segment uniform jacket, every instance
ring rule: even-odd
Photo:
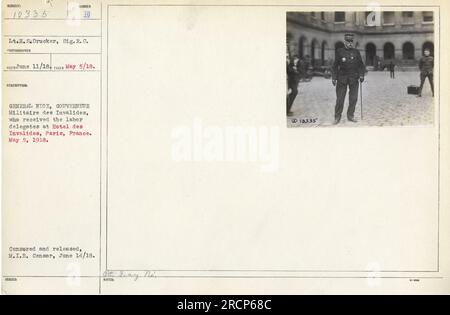
[[[287,67],[288,85],[290,86],[294,86],[298,84],[300,79],[300,70],[301,72],[300,66],[300,62],[297,63],[297,65],[295,65],[291,62]]]
[[[434,58],[431,56],[425,56],[421,58],[419,62],[419,68],[421,72],[426,73],[432,73],[434,68]]]
[[[332,79],[335,80],[343,79],[352,78],[364,77],[365,73],[365,66],[362,60],[361,54],[358,49],[352,48],[347,49],[345,48],[339,48],[336,53],[336,58],[333,65],[332,70]]]

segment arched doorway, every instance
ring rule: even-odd
[[[314,66],[316,66],[318,63],[319,56],[318,55],[319,43],[315,38],[311,43],[311,48],[310,52],[311,60],[311,64]]]
[[[414,60],[415,58],[415,49],[414,44],[410,42],[407,42],[403,44],[402,53],[403,51],[403,59],[406,60]]]
[[[322,42],[321,51],[321,61],[322,65],[325,65],[327,58],[327,52],[326,54],[328,47],[328,45],[326,41],[324,41]]]
[[[429,41],[424,43],[422,49],[422,54],[425,49],[429,49],[431,53],[432,56],[434,56],[434,43]]]
[[[298,54],[300,58],[304,58],[306,54],[305,53],[306,45],[306,41],[307,41],[306,37],[302,36],[299,40],[299,45]]]
[[[395,59],[395,48],[393,44],[389,42],[384,45],[384,57],[383,55],[384,60],[390,60]]]
[[[371,43],[368,43],[366,46],[366,65],[369,66],[374,66],[375,59],[376,53],[376,48],[375,44]]]

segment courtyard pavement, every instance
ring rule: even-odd
[[[373,126],[402,126],[425,125],[433,124],[434,116],[435,101],[437,97],[433,99],[428,79],[426,82],[422,94],[422,98],[407,94],[407,85],[420,85],[419,72],[396,72],[394,80],[390,78],[389,72],[368,72],[363,85],[363,117],[361,121],[361,104],[359,96],[354,117],[359,121],[355,123],[347,121],[346,114],[348,103],[348,92],[346,97],[342,119],[338,127]],[[315,77],[309,82],[300,82],[299,87],[299,93],[292,108],[294,116],[287,118],[288,127],[333,126],[336,96],[335,91],[330,79],[326,79],[322,77]]]

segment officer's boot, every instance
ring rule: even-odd
[[[340,124],[339,123],[341,119],[341,117],[339,116],[337,117],[335,117],[334,125]]]

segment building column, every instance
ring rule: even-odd
[[[420,28],[422,26],[422,22],[423,16],[421,11],[414,11],[413,18],[414,16],[414,23],[416,28]]]
[[[325,57],[327,61],[332,60],[334,60],[334,49],[330,48],[330,46],[328,46],[328,49],[327,47]]]
[[[306,41],[304,45],[304,56],[311,55],[311,45],[310,43]],[[311,58],[313,57],[311,56],[310,56]]]
[[[415,42],[414,45],[415,43],[415,59],[416,61],[420,59],[421,58],[423,53],[422,50],[422,44],[418,43],[417,46]]]
[[[357,26],[361,26],[363,22],[364,22],[362,17],[361,14],[361,13],[365,13],[363,12],[356,12],[355,15],[355,23]]]
[[[376,54],[382,61],[384,58],[384,44],[379,45],[381,46],[377,46],[376,53]]]
[[[355,17],[355,12],[346,12],[345,26],[351,28],[353,28],[355,24],[356,20]]]
[[[332,26],[334,23],[334,13],[332,12],[325,12],[325,19],[328,27],[332,27]]]
[[[400,29],[402,24],[402,12],[400,11],[396,11],[395,14],[395,27],[396,29]]]

